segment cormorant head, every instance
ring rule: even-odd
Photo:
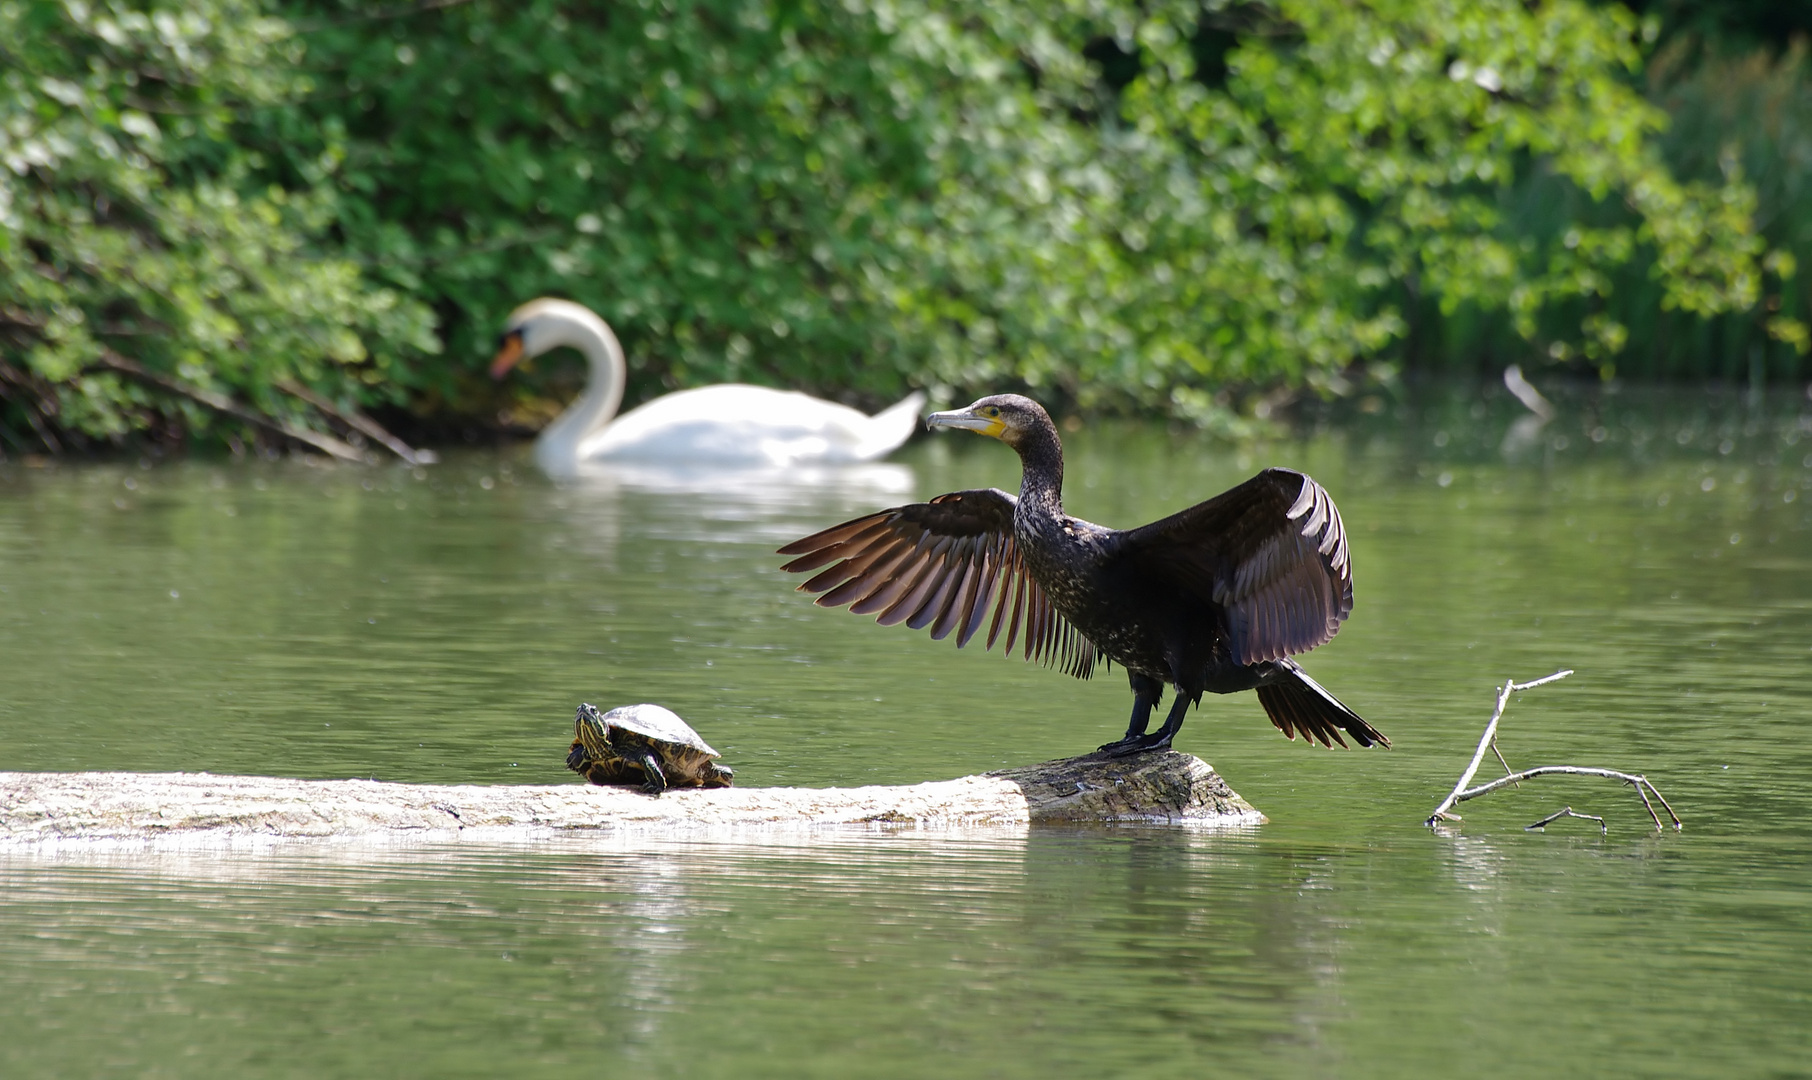
[[[982,397],[967,408],[932,414],[926,418],[927,428],[957,428],[972,431],[995,438],[1017,449],[1029,434],[1042,430],[1054,434],[1054,428],[1045,410],[1033,400],[1015,393]]]

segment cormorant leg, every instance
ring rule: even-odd
[[[667,789],[668,785],[664,773],[660,768],[657,755],[651,752],[646,752],[641,757],[640,761],[647,778],[643,788],[645,792],[657,796]]]
[[[1200,692],[1192,694],[1180,689],[1164,724],[1156,734],[1158,741],[1153,745],[1167,748],[1183,723],[1190,705],[1199,704]]]
[[[1128,739],[1101,749],[1113,756],[1124,756],[1156,749],[1168,748],[1180,727],[1192,702],[1199,700],[1198,696],[1179,690],[1164,724],[1157,732]]]
[[[1135,699],[1126,735],[1120,740],[1098,747],[1099,752],[1116,753],[1136,743],[1145,735],[1152,710],[1161,699],[1165,687],[1162,681],[1129,671],[1129,680]]]

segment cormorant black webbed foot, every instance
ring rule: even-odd
[[[1113,757],[1124,757],[1152,750],[1167,749],[1171,746],[1172,734],[1161,731],[1132,738],[1126,738],[1098,747],[1098,751]]]

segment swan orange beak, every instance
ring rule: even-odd
[[[509,331],[500,338],[498,350],[490,365],[490,374],[493,379],[501,379],[512,369],[523,356],[522,336],[520,331]]]

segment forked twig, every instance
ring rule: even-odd
[[[1424,823],[1431,826],[1442,820],[1457,821],[1462,818],[1451,810],[1457,804],[1511,786],[1519,786],[1521,781],[1548,774],[1583,775],[1609,778],[1631,784],[1660,832],[1664,826],[1649,797],[1651,793],[1667,812],[1676,830],[1682,829],[1682,823],[1666,800],[1645,776],[1606,769],[1566,765],[1544,766],[1518,771],[1509,771],[1505,777],[1474,787],[1468,788],[1489,748],[1508,771],[1510,767],[1496,747],[1497,729],[1511,694],[1553,682],[1572,674],[1568,668],[1549,676],[1521,684],[1508,680],[1500,690],[1495,709],[1470,762],[1453,789]],[[1537,828],[1564,816],[1593,817],[1575,813],[1568,807],[1528,828]]]
[[[1459,820],[1459,816],[1449,813],[1453,805],[1462,800],[1460,796],[1475,775],[1488,748],[1496,752],[1495,735],[1511,693],[1532,688],[1567,677],[1574,672],[1570,669],[1564,669],[1550,676],[1527,683],[1519,684],[1507,679],[1498,696],[1496,706],[1473,757],[1452,791],[1436,809],[1426,823],[1431,825],[1437,820]],[[1510,767],[1504,762],[1507,772]]]
[[[1498,746],[1494,737],[1491,743],[1491,750],[1497,759],[1504,768],[1506,775],[1512,774],[1515,770],[1511,769]]]
[[[1549,824],[1563,817],[1569,817],[1585,819],[1595,821],[1600,825],[1602,833],[1608,833],[1608,827],[1602,817],[1577,812],[1568,806],[1540,820],[1525,827],[1525,831],[1543,830]]]
[[[1543,766],[1520,771],[1492,782],[1461,791],[1450,797],[1453,803],[1466,801],[1540,775],[1555,774],[1595,776],[1618,780],[1632,785],[1660,831],[1664,826],[1647,797],[1652,793],[1667,811],[1677,830],[1682,824],[1665,800],[1645,776],[1600,768],[1572,766]],[[1437,811],[1439,817],[1449,820],[1460,820],[1459,815]]]

